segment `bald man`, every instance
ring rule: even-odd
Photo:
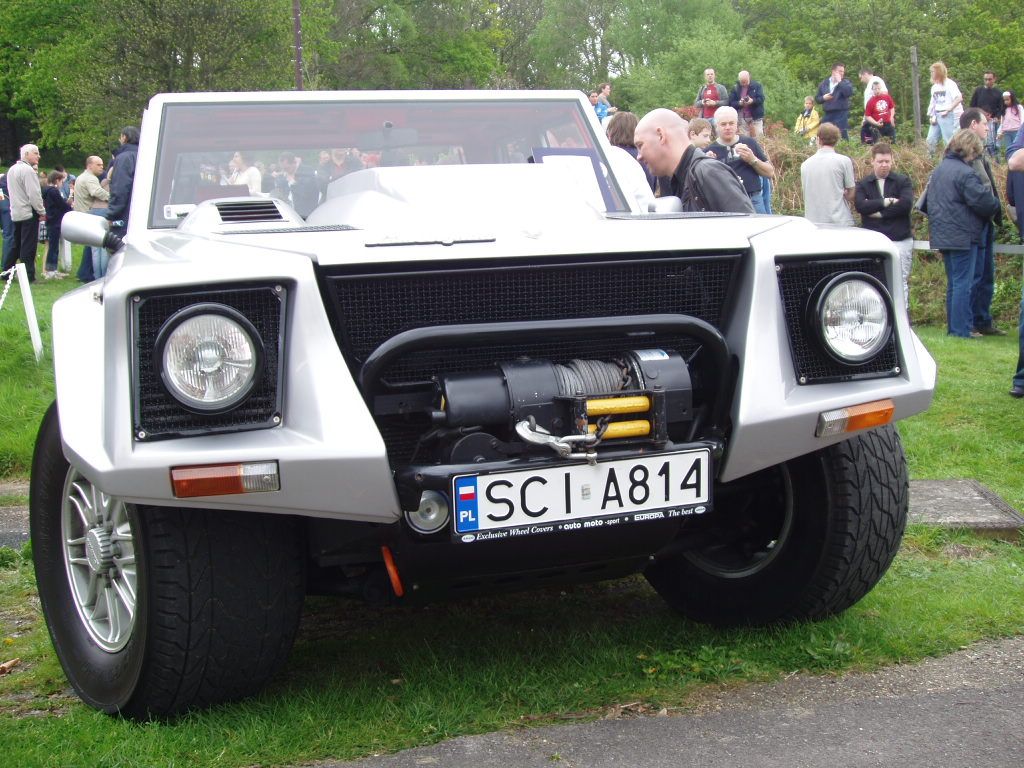
[[[90,156],[86,159],[85,170],[77,177],[74,210],[99,216],[105,217],[108,209],[109,191],[100,185],[99,176],[103,174],[104,162],[100,156]],[[102,268],[103,255],[101,249],[85,246],[82,263],[78,272],[78,278],[84,282],[89,282],[101,273],[97,271]]]
[[[754,213],[753,206],[738,177],[725,165],[707,156],[689,141],[687,122],[673,111],[662,108],[651,111],[640,120],[635,130],[634,141],[639,152],[638,159],[662,180],[662,190],[681,199],[684,211]]]

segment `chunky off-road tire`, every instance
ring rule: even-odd
[[[34,454],[30,494],[30,530],[39,595],[54,648],[72,686],[86,703],[100,710],[139,719],[165,716],[247,696],[259,691],[287,658],[297,629],[304,593],[304,558],[298,526],[293,519],[259,514],[135,506],[103,494],[63,458],[56,406],[43,418]]]
[[[715,513],[720,519],[710,542],[651,564],[646,573],[648,580],[672,607],[689,618],[718,625],[765,624],[791,620],[818,619],[844,610],[864,596],[882,577],[897,552],[905,527],[908,504],[908,483],[905,459],[898,433],[889,425],[761,472],[757,476],[716,488]]]

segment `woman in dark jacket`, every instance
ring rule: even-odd
[[[72,210],[67,201],[63,196],[61,188],[64,180],[64,173],[54,170],[47,175],[47,186],[42,195],[46,214],[46,226],[48,238],[48,247],[45,259],[44,274],[44,279],[51,279],[59,276],[58,269],[61,232],[61,222],[64,215]]]
[[[974,335],[970,297],[973,277],[984,225],[999,209],[998,199],[986,187],[973,169],[972,162],[985,151],[981,139],[969,130],[961,130],[949,141],[944,159],[933,172],[927,188],[926,209],[929,221],[931,247],[943,253],[947,278],[946,311],[948,335],[968,338]]]

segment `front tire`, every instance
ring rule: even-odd
[[[867,594],[887,570],[898,549],[905,528],[908,505],[908,483],[905,459],[898,432],[888,425],[766,470],[756,475],[716,488],[715,513],[719,520],[711,543],[653,562],[645,574],[652,585],[674,609],[694,620],[719,625],[759,625],[791,620],[819,619],[845,610]]]
[[[83,701],[97,709],[138,719],[169,715],[251,695],[261,689],[288,656],[298,625],[304,592],[304,559],[298,527],[291,518],[245,513],[135,506],[104,494],[63,457],[56,405],[52,405],[43,419],[35,449],[30,492],[30,531],[39,596],[54,648],[69,680]]]

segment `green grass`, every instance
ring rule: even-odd
[[[970,340],[948,337],[942,328],[918,327],[916,331],[938,363],[937,387],[933,403],[929,411],[898,422],[908,457],[911,477],[917,479],[974,478],[997,493],[1017,510],[1024,510],[1024,413],[1024,402],[1007,396],[1017,364],[1018,344],[1014,329],[1006,336]]]
[[[61,280],[46,281],[41,278],[42,269],[37,267],[37,280],[32,287],[32,298],[43,341],[44,353],[40,361],[36,361],[32,347],[20,287],[16,277],[0,312],[0,337],[3,341],[3,350],[0,354],[0,401],[5,405],[0,410],[0,478],[28,476],[33,446],[42,415],[54,396],[51,330],[51,310],[53,302],[69,289],[82,285],[72,276]],[[82,248],[76,245],[73,249],[74,261],[73,276],[81,258]]]
[[[630,704],[634,710],[685,709],[702,686],[776,679],[798,670],[829,674],[946,653],[981,639],[1024,632],[1024,601],[1007,598],[1024,591],[1024,550],[1019,546],[913,527],[890,573],[866,599],[842,615],[824,622],[764,630],[717,631],[676,618],[639,578],[604,584],[414,609],[373,610],[342,601],[310,600],[295,651],[283,675],[261,697],[166,723],[136,725],[97,714],[71,698],[49,646],[33,595],[33,580],[27,563],[17,561],[0,571],[0,610],[5,658],[22,657],[15,673],[0,679],[0,751],[18,756],[18,766],[222,766],[285,765],[327,758],[346,759],[433,742],[456,735],[602,715],[616,705]]]

